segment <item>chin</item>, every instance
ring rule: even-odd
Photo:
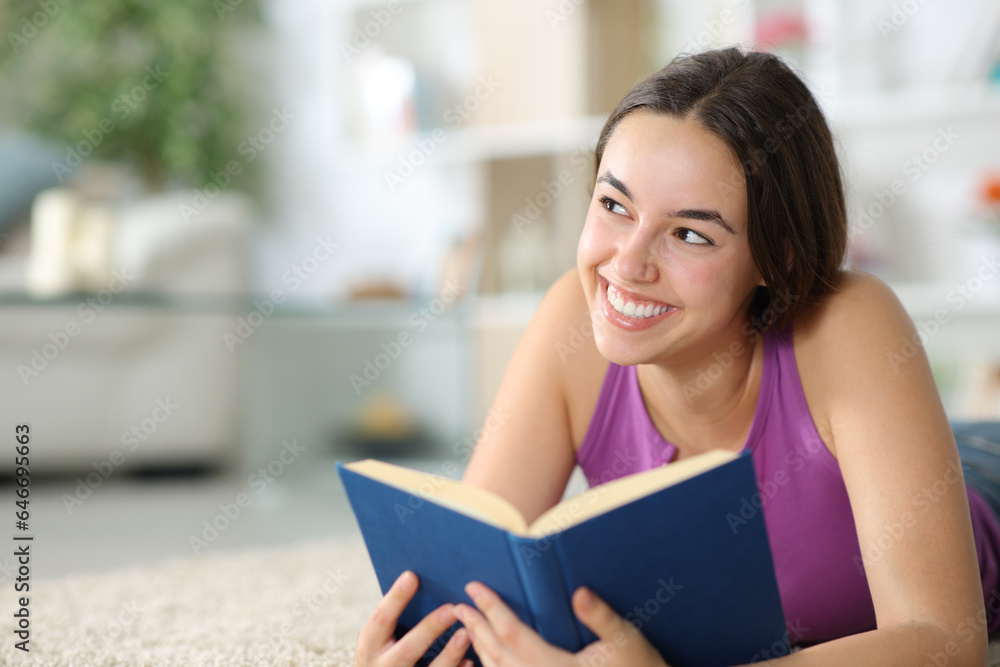
[[[611,325],[603,321],[599,326],[594,326],[594,342],[599,353],[607,360],[621,366],[630,366],[643,364],[654,363],[663,352],[662,341],[658,341],[655,350],[651,349],[650,340],[642,341],[628,340]]]

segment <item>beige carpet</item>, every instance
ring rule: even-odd
[[[295,545],[277,549],[228,553],[218,552],[199,558],[179,559],[97,575],[79,575],[33,582],[30,606],[31,621],[30,654],[14,649],[13,612],[16,608],[12,582],[4,582],[0,591],[0,664],[47,667],[272,666],[283,667],[348,667],[351,663],[356,635],[380,594],[361,539]],[[990,666],[1000,666],[1000,641],[992,642]]]
[[[377,583],[361,539],[339,542],[322,542],[269,550],[209,554],[96,575],[80,575],[34,582],[30,603],[31,623],[31,652],[27,655],[13,647],[14,587],[7,581],[0,592],[0,665],[23,665],[89,667],[200,666],[227,667],[269,665],[293,667],[335,667],[351,665],[357,633],[380,596]]]

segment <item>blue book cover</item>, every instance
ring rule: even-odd
[[[399,619],[397,637],[443,603],[472,602],[464,593],[464,584],[477,579],[497,592],[517,616],[549,642],[575,653],[597,638],[573,615],[570,599],[576,587],[587,585],[648,638],[671,667],[722,667],[788,653],[788,639],[764,521],[761,512],[734,531],[726,517],[738,513],[741,501],[758,492],[750,453],[712,452],[601,485],[562,502],[528,527],[514,508],[496,495],[451,480],[372,460],[336,465],[364,539],[383,594],[404,570],[413,570],[420,579],[420,588]],[[425,662],[433,658],[458,626],[457,622],[427,653]]]

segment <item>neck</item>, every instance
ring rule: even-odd
[[[750,426],[756,406],[761,372],[757,349],[763,345],[762,335],[746,336],[737,330],[728,332],[690,357],[694,362],[639,365],[637,369],[646,406],[655,425],[665,437],[679,447],[700,450],[715,447],[731,448],[742,445]]]

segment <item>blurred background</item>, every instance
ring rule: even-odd
[[[315,538],[354,530],[332,462],[374,455],[445,473],[441,462],[466,463],[512,349],[550,282],[573,264],[593,176],[592,152],[603,120],[627,89],[680,53],[736,44],[779,53],[800,71],[829,117],[843,162],[851,213],[850,264],[890,281],[917,322],[948,411],[953,418],[1000,418],[1000,17],[1000,5],[986,0],[720,0],[698,3],[662,0],[111,0],[96,3],[52,2],[4,3],[0,16],[0,398],[10,435],[18,422],[32,426],[33,529],[50,544],[35,555],[39,573],[52,575],[215,549]],[[12,455],[0,463],[9,484],[14,466]],[[898,364],[913,350],[901,340]]]

